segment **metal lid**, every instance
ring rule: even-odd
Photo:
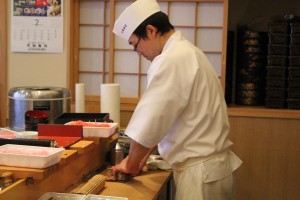
[[[59,100],[62,99],[71,98],[70,91],[70,90],[65,88],[59,87],[39,87],[33,86],[35,87],[15,87],[10,89],[8,95],[9,98],[16,99],[24,100],[37,99],[43,99],[43,100],[47,99],[51,99],[51,100],[55,99]]]

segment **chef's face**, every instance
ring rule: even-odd
[[[129,44],[133,46],[133,50],[137,52],[138,54],[143,56],[145,58],[150,61],[153,61],[154,58],[161,53],[161,50],[157,39],[157,35],[154,31],[155,27],[148,25],[147,28],[147,38],[140,38],[136,36],[138,35],[132,34],[129,39],[129,41],[128,39]]]

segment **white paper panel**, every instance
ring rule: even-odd
[[[220,78],[221,76],[221,70],[222,58],[222,54],[220,53],[205,53],[213,66],[217,73]]]
[[[168,11],[168,3],[166,2],[158,2],[160,7],[161,11],[167,14],[169,13],[167,13]]]
[[[124,1],[126,2],[115,2],[115,11],[116,9],[115,13],[116,19],[118,18],[121,13],[125,10],[125,8],[129,6],[132,2],[128,2]],[[158,2],[161,10],[162,12],[167,13],[168,7],[168,3],[166,2]]]
[[[178,30],[182,31],[183,36],[192,43],[195,44],[194,36],[195,32],[195,29],[193,28],[184,28],[180,27],[182,28],[176,28],[176,30]]]
[[[88,73],[90,74],[79,74],[79,82],[85,84],[85,94],[88,95],[99,95],[100,89],[100,84],[103,83],[102,78],[102,74],[92,74]]]
[[[79,62],[79,68],[80,70],[93,71],[102,71],[103,59],[103,51],[95,51],[85,50],[81,50],[79,56],[80,57]]]
[[[125,40],[117,36],[115,36],[115,48],[118,49],[129,49],[133,51],[133,46],[131,45],[129,45],[128,41]]]
[[[133,2],[129,2],[123,1],[125,2],[120,2],[116,1],[115,4],[115,14],[116,20],[120,15],[126,8],[127,7]]]
[[[138,56],[133,54],[136,54],[136,52],[126,51],[115,51],[115,72],[128,73],[138,73],[139,69],[138,67],[139,65],[138,60],[139,62]]]
[[[196,45],[203,50],[208,52],[206,54],[212,63],[219,76],[221,75],[222,41],[223,11],[224,7],[223,3],[215,2],[201,2],[196,4],[193,2],[159,2],[162,11],[169,14],[171,23],[175,26],[204,26],[221,27],[219,28],[198,28],[196,31],[192,28],[184,28],[174,27],[178,30],[181,30],[186,38],[193,43],[195,43],[195,33],[196,35],[197,43]],[[124,49],[133,50],[133,47],[128,44],[128,42],[116,36],[115,39],[115,61],[114,59],[115,67],[115,72],[120,73],[139,73],[139,59],[137,54],[132,51],[120,51],[117,49]],[[138,97],[138,83],[139,75],[134,75],[119,74],[114,77],[115,83],[119,83],[121,86],[121,96],[134,97]],[[123,1],[117,1],[115,9],[116,11],[116,19],[123,11],[131,2]],[[151,63],[142,57],[141,58],[141,73],[146,74]],[[140,93],[143,94],[146,87],[146,75],[141,77]],[[197,19],[197,24],[195,24],[195,5],[197,5],[198,12]],[[105,47],[109,47],[109,38],[106,36]],[[210,53],[210,51],[216,51],[221,53]],[[106,30],[106,34],[110,33],[110,29]],[[106,54],[107,58],[108,54]]]
[[[105,22],[106,24],[110,24],[110,3],[108,2],[106,2],[106,9],[105,7],[106,11],[106,17]],[[109,27],[108,28],[109,30]]]
[[[119,83],[120,85],[120,89],[121,89],[120,93],[121,97],[137,97],[138,95],[138,76],[130,75],[115,75],[115,83]]]
[[[104,2],[102,1],[80,1],[80,23],[97,24],[103,24],[104,22]]]
[[[103,27],[93,27],[81,26],[80,29],[80,47],[98,48],[103,48]]]
[[[199,3],[198,6],[198,14],[197,18],[198,22],[197,26],[223,26],[224,5],[223,3],[215,2],[211,2],[209,3]]]
[[[197,31],[197,46],[204,51],[222,51],[222,36],[223,38],[222,32],[223,32],[221,28],[199,28]]]
[[[194,26],[195,24],[195,3],[179,2],[172,2],[170,5],[170,9],[169,18],[172,23],[174,26],[181,25],[190,26]]]
[[[105,53],[105,72],[108,72],[109,66],[109,50],[106,50]]]

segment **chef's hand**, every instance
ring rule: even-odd
[[[121,172],[126,174],[130,174],[132,176],[137,176],[139,174],[140,170],[141,170],[139,166],[130,166],[128,162],[128,156],[124,159],[118,164],[114,166],[113,167],[113,175],[115,176],[117,172]]]
[[[143,159],[147,159],[152,148],[148,148],[136,142],[137,141],[132,140],[130,144],[130,148],[128,156],[117,165],[113,167],[113,172],[115,176],[116,172],[122,172],[127,174],[131,174],[133,176],[137,176],[142,169],[146,163],[146,160]]]

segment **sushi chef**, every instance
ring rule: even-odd
[[[136,108],[125,132],[132,140],[128,156],[120,163],[114,166],[114,173],[121,172],[137,176],[142,168],[153,149],[157,147],[161,157],[172,166],[176,191],[175,200],[222,200],[233,199],[234,191],[234,171],[241,165],[241,161],[229,148],[233,143],[227,139],[230,131],[226,105],[222,88],[216,72],[207,58],[202,51],[186,40],[180,31],[175,31],[166,14],[161,11],[158,3],[154,0],[137,0],[124,10],[115,22],[113,32],[118,36],[127,41],[132,46],[134,51],[151,62],[147,75],[147,87]]]

